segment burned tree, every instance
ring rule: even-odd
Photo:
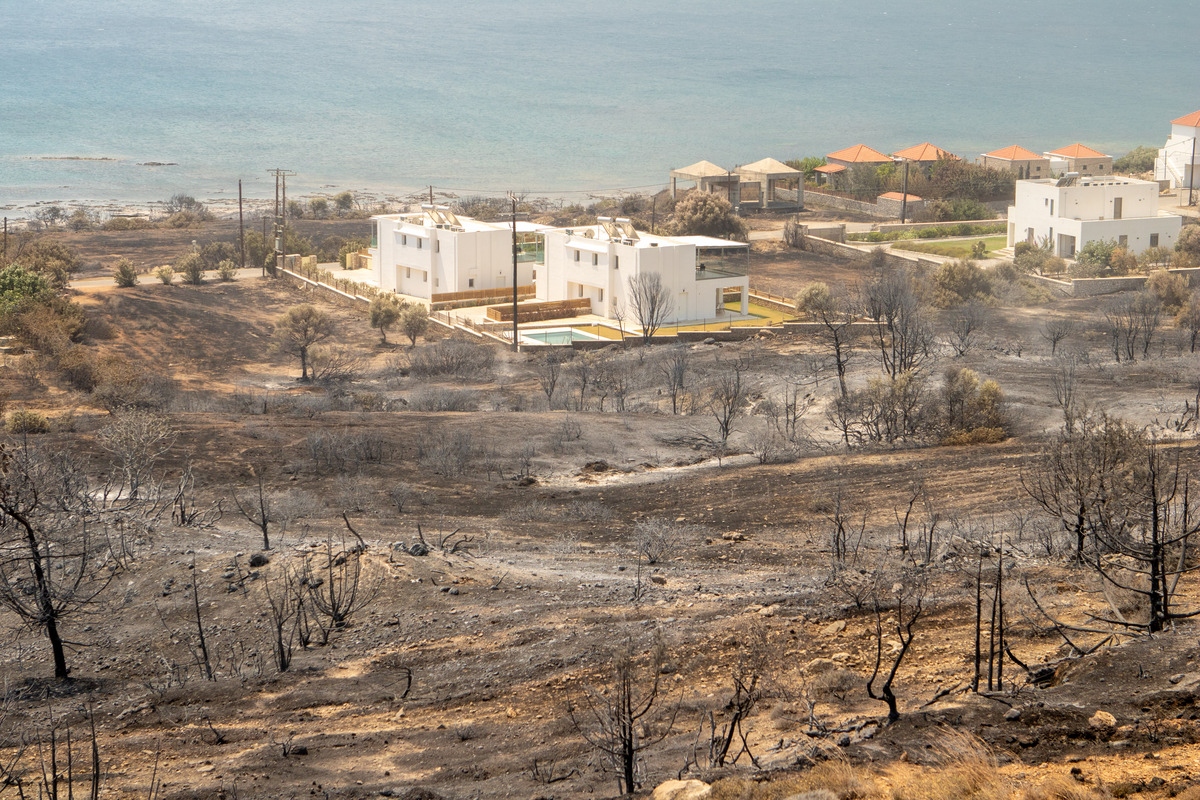
[[[899,719],[898,702],[893,689],[893,683],[915,637],[915,627],[922,615],[925,587],[924,578],[919,578],[913,583],[904,582],[897,593],[894,628],[900,646],[892,651],[890,668],[884,665],[884,612],[878,593],[873,602],[876,622],[874,636],[876,647],[873,671],[866,685],[868,696],[887,704],[888,712],[887,723],[893,723]],[[876,683],[885,668],[887,672],[877,690]]]
[[[630,277],[627,284],[628,303],[641,329],[643,341],[647,343],[674,312],[674,303],[670,290],[664,283],[661,274],[654,272],[647,272]]]
[[[817,282],[807,286],[795,303],[797,311],[808,314],[813,320],[821,324],[821,335],[832,353],[838,377],[841,396],[845,398],[848,394],[845,376],[848,365],[853,356],[856,337],[854,325],[858,315],[857,305],[850,294],[841,289],[831,290],[825,283]]]
[[[630,637],[626,637],[608,654],[606,666],[608,678],[608,686],[586,685],[579,698],[568,703],[567,713],[572,724],[588,743],[597,750],[618,774],[619,791],[623,794],[633,793],[638,786],[637,765],[641,754],[667,737],[673,726],[678,704],[666,710],[669,719],[656,731],[651,733],[650,722],[662,704],[665,693],[661,683],[663,665],[666,657],[664,644],[660,641],[645,655]]]
[[[882,272],[863,286],[861,300],[864,312],[873,322],[872,333],[875,345],[879,348],[883,370],[893,379],[922,366],[933,350],[934,335],[927,308],[917,292],[916,279],[903,269],[889,272]]]
[[[35,450],[25,448],[0,450],[0,605],[10,610],[29,628],[44,633],[50,645],[57,680],[69,678],[62,627],[64,622],[90,609],[114,577],[116,566],[93,531],[102,525],[93,507],[86,480],[65,457],[50,457]]]

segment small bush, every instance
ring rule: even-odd
[[[151,227],[151,223],[146,219],[139,217],[113,217],[102,224],[101,229],[105,231],[122,231],[143,230]]]
[[[410,410],[422,412],[436,412],[451,411],[462,412],[479,410],[479,393],[473,390],[465,389],[455,389],[439,387],[421,387],[412,393],[408,400]]]
[[[123,257],[117,264],[114,273],[114,280],[117,286],[121,288],[131,288],[139,283],[139,276],[137,271],[132,262]]]
[[[220,280],[226,282],[231,282],[236,279],[237,265],[231,260],[222,260],[217,267],[217,272]]]
[[[155,277],[164,285],[170,285],[174,282],[175,271],[170,265],[165,265],[156,269],[154,273]]]
[[[462,378],[482,378],[491,373],[495,359],[495,352],[490,346],[454,339],[443,339],[435,344],[413,349],[409,356],[411,375],[418,377],[430,377],[450,375]]]
[[[48,432],[50,428],[47,417],[40,413],[24,409],[18,409],[11,412],[6,419],[5,428],[8,433],[15,434],[39,434]]]
[[[1177,313],[1188,301],[1191,295],[1188,280],[1182,275],[1172,274],[1164,270],[1159,270],[1151,273],[1147,283],[1147,288],[1158,298],[1164,309],[1173,314]]]
[[[175,263],[176,271],[182,274],[185,282],[192,285],[202,285],[204,278],[204,263],[202,258],[199,253],[192,252],[180,257]]]

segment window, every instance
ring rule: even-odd
[[[598,254],[594,253],[592,255],[592,264],[594,265],[598,265]]]
[[[1118,238],[1118,245],[1121,247],[1127,247],[1128,243],[1128,235],[1120,235]]]
[[[406,247],[407,243],[407,236],[402,234],[401,239],[401,245]]]
[[[574,252],[574,261],[579,262],[580,260],[580,253],[577,249]]]
[[[417,249],[423,249],[423,241],[419,236],[416,240],[416,243]]]
[[[440,253],[440,240],[434,242],[434,251],[438,253]]]
[[[1159,247],[1159,234],[1154,233],[1149,235],[1149,247]]]
[[[428,282],[428,272],[424,271],[422,271],[422,282]]]
[[[405,268],[405,278],[407,279],[411,279],[411,268]]]
[[[583,299],[584,295],[584,288],[582,284],[578,285],[578,297]]]
[[[604,298],[604,290],[600,288],[598,295],[598,302],[603,302]]]
[[[1052,217],[1054,213],[1054,200],[1050,198],[1049,203],[1049,212]]]
[[[619,269],[619,256],[614,256],[614,267],[615,269]]]
[[[468,281],[468,288],[474,288],[475,284],[475,279],[473,278],[469,278]]]

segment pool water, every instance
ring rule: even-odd
[[[600,338],[598,336],[575,329],[556,329],[530,332],[522,334],[523,338],[552,345],[558,345],[569,344],[573,341],[592,340]]]

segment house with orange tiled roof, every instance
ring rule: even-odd
[[[1053,174],[1065,174],[1071,172],[1077,173],[1082,177],[1098,175],[1104,176],[1112,173],[1113,158],[1080,143],[1076,143],[1043,154],[1050,160],[1050,169]]]
[[[980,165],[997,169],[1007,170],[1017,174],[1018,178],[1033,179],[1050,177],[1050,163],[1049,159],[1018,145],[1013,145],[988,153],[982,154],[977,161]]]
[[[918,163],[924,166],[930,166],[940,160],[948,159],[953,160],[958,160],[957,156],[928,142],[924,142],[898,151],[892,154],[893,158],[903,159],[911,162]]]
[[[1200,188],[1200,151],[1197,147],[1197,141],[1200,137],[1200,110],[1171,121],[1171,132],[1163,148],[1161,148],[1155,162],[1155,180],[1168,181],[1171,188]]]
[[[859,144],[826,155],[827,164],[835,164],[850,167],[859,164],[880,165],[892,162],[892,158],[864,144]]]

